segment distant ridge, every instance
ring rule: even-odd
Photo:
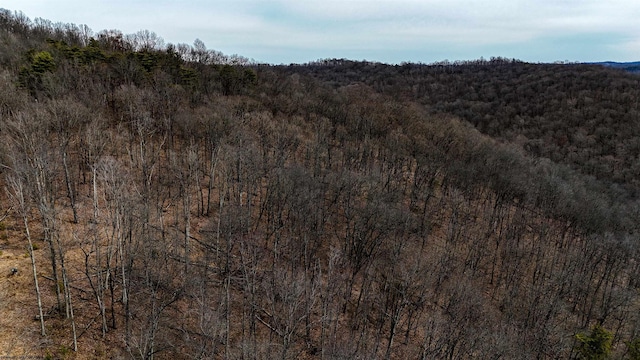
[[[615,68],[624,70],[631,73],[640,73],[640,61],[630,62],[619,62],[607,61],[605,62],[599,62],[589,63],[592,64],[601,65],[603,66]]]

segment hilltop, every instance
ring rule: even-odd
[[[614,68],[622,69],[629,72],[634,73],[640,73],[640,61],[632,62],[618,62],[606,61],[608,62],[604,62],[594,63],[601,65]]]

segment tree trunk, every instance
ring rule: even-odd
[[[29,252],[31,260],[32,268],[37,299],[40,323],[41,327],[41,335],[44,336],[46,335],[42,305],[41,294],[38,281],[36,264],[34,251],[28,220],[26,204],[24,196],[24,191],[22,181],[12,177],[8,181],[11,187],[12,192],[7,191],[9,196],[17,203],[22,218],[29,247]]]
[[[67,195],[70,201],[73,214],[73,223],[76,224],[78,223],[78,218],[76,204],[75,193],[72,186],[67,161],[67,153],[65,149],[63,152],[63,163],[65,175],[65,179],[67,191]]]

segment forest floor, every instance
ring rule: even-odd
[[[80,225],[73,224],[71,212],[68,206],[60,208],[59,222],[61,239],[65,252],[65,261],[71,290],[78,346],[78,352],[73,352],[73,334],[70,320],[56,310],[56,300],[55,287],[51,272],[48,244],[43,240],[41,224],[37,221],[30,221],[29,225],[35,252],[38,280],[42,299],[46,336],[41,335],[37,299],[30,256],[24,226],[13,210],[9,209],[0,222],[0,358],[34,358],[73,359],[78,358],[105,359],[122,358],[130,349],[124,349],[121,331],[110,331],[103,335],[101,331],[99,310],[95,302],[95,297],[85,272],[85,255],[83,251],[89,251],[85,240],[89,237],[84,226],[85,219],[90,218],[90,206],[79,202]],[[203,218],[195,218],[192,224],[194,235],[208,221]],[[6,204],[10,201],[1,193],[0,204]],[[117,303],[116,312],[123,311]],[[118,327],[124,326],[118,322]]]
[[[31,261],[25,241],[20,240],[25,237],[7,225],[1,232],[0,251],[0,357],[28,357],[33,356],[39,358],[43,357],[42,350],[45,340],[39,333],[40,328],[37,318],[38,310],[32,270]],[[50,287],[51,283],[39,276],[40,288]],[[42,247],[35,251],[37,257],[42,256]],[[1,224],[6,224],[12,222],[6,220]],[[16,269],[16,274],[11,270]]]
[[[55,306],[56,302],[54,283],[52,279],[48,257],[48,246],[40,237],[41,230],[36,222],[30,223],[35,251],[38,280],[42,299],[46,336],[40,335],[40,324],[38,318],[38,308],[31,261],[28,250],[28,244],[22,225],[12,216],[8,216],[0,226],[0,358],[17,358],[74,358],[73,341],[70,321],[62,315],[56,314]],[[104,348],[104,341],[118,341],[110,336],[106,339],[101,339],[99,323],[92,317],[97,311],[93,305],[90,288],[82,271],[83,255],[80,247],[76,246],[65,253],[69,276],[72,281],[72,294],[78,340],[78,347],[83,349],[83,355],[93,354],[92,358],[103,358],[108,355]]]

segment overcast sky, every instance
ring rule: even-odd
[[[301,63],[327,58],[342,58],[397,63],[405,61],[429,63],[444,60],[468,60],[500,56],[532,62],[577,61],[640,61],[640,0],[325,0],[219,0],[215,1],[149,0],[115,0],[93,1],[58,0],[1,0],[0,7],[12,10],[20,10],[31,19],[39,17],[56,22],[86,24],[95,32],[105,29],[117,29],[128,35],[144,29],[155,32],[168,43],[191,43],[199,37],[209,49],[219,50],[228,55],[237,54],[262,62],[278,64]]]

